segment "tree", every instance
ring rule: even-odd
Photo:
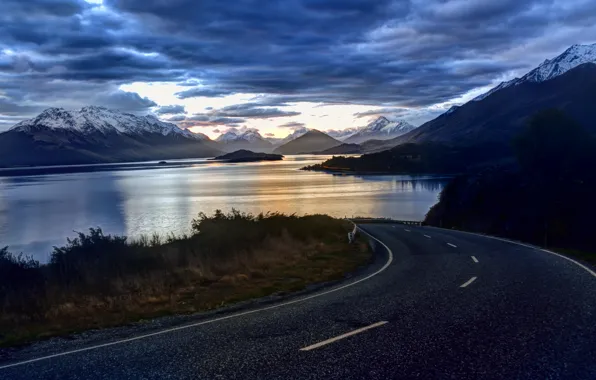
[[[513,145],[519,162],[523,170],[541,176],[545,176],[569,179],[573,179],[581,168],[590,160],[591,152],[594,146],[593,137],[581,126],[558,109],[550,109],[538,113],[529,120],[527,128],[515,139]]]

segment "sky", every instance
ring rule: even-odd
[[[153,113],[180,126],[214,137],[232,127],[258,128],[263,135],[283,137],[296,128],[341,129],[361,126],[382,114],[418,125],[484,92],[500,82],[521,75],[574,44],[596,42],[596,0],[260,0],[3,0],[0,15],[0,131],[49,107],[77,109],[87,105],[103,106],[141,115]]]

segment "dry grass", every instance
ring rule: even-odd
[[[126,244],[126,238],[105,236],[96,230],[69,241],[69,245],[56,249],[49,264],[40,266],[33,262],[17,258],[5,252],[0,257],[0,273],[18,270],[21,280],[0,279],[0,345],[8,345],[86,329],[118,325],[158,316],[189,313],[217,308],[231,303],[281,292],[299,291],[308,284],[338,279],[370,260],[371,254],[365,242],[348,245],[346,233],[353,228],[348,222],[320,215],[300,217],[275,214],[255,216],[235,212],[227,215],[201,216],[193,225],[195,232],[192,236],[168,239],[167,243],[155,236]]]

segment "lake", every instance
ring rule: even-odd
[[[155,232],[162,234],[189,232],[191,220],[200,212],[211,213],[217,209],[228,211],[233,208],[252,213],[272,211],[301,214],[323,213],[338,217],[353,216],[387,217],[410,220],[422,220],[429,208],[437,202],[438,194],[447,181],[445,177],[388,175],[337,175],[297,170],[301,167],[320,162],[329,157],[317,156],[288,156],[284,161],[249,163],[217,163],[204,160],[170,160],[165,166],[153,163],[102,165],[73,170],[91,170],[82,172],[32,175],[8,176],[0,171],[0,248],[7,245],[13,253],[23,252],[41,261],[47,261],[53,246],[66,244],[66,237],[74,236],[73,231],[85,231],[90,227],[101,227],[106,233],[121,234],[134,237]]]

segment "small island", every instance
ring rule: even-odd
[[[274,161],[283,160],[284,155],[276,154],[271,154],[259,152],[254,152],[247,150],[242,149],[226,154],[216,157],[210,160],[218,161],[233,162],[246,162],[269,161]]]

